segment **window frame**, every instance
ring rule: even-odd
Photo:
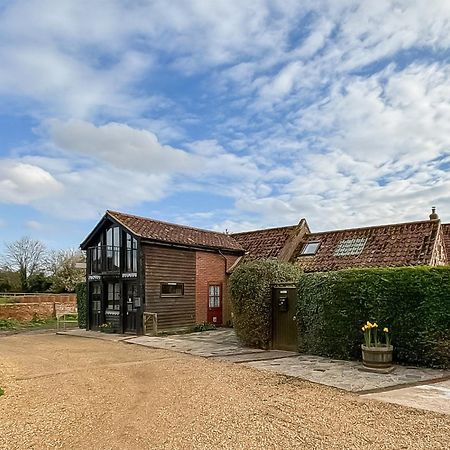
[[[222,283],[216,282],[211,282],[209,283],[208,284],[208,308],[211,309],[221,308],[222,304],[222,294],[223,290],[222,287]],[[215,294],[211,295],[211,287],[218,288],[218,294],[214,293]],[[218,303],[216,304],[215,300],[213,305],[217,305],[216,306],[211,306],[211,298],[217,299]]]
[[[120,283],[118,282],[108,282],[107,285],[107,296],[106,309],[110,311],[120,311],[121,307],[121,296]],[[112,291],[109,290],[112,285]],[[110,294],[112,294],[112,298],[110,298]]]
[[[179,298],[184,296],[184,283],[178,282],[160,282],[160,298]],[[181,293],[163,293],[163,286],[181,286]]]
[[[305,243],[303,248],[302,249],[300,256],[311,256],[315,255],[320,247],[321,243],[321,241],[311,241]],[[314,251],[306,252],[307,248],[311,245],[317,245]]]
[[[130,233],[126,232],[125,235],[125,268],[126,272],[133,273],[138,273],[138,242],[136,238]]]

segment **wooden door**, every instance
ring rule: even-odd
[[[100,325],[102,324],[102,291],[100,282],[93,282],[90,286],[90,306],[91,310],[90,319],[91,317],[90,329],[94,330],[98,330]]]
[[[297,340],[298,334],[296,316],[297,299],[296,298],[296,287],[277,287],[273,288],[273,322],[272,345],[273,349],[293,351],[297,351]]]
[[[217,326],[222,325],[222,283],[211,283],[208,287],[208,306],[207,321]]]
[[[129,282],[125,284],[124,288],[125,296],[125,321],[124,332],[136,332],[137,321],[138,299],[138,287],[136,282]]]

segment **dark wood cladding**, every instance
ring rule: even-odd
[[[186,326],[195,324],[195,286],[196,266],[195,251],[184,250],[148,245],[142,245],[145,263],[145,311],[150,312],[158,313],[158,328],[162,329],[166,328]],[[160,297],[160,283],[175,282],[184,284],[184,295],[179,297]]]

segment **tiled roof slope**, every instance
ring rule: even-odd
[[[444,245],[446,249],[447,255],[450,255],[450,224],[441,224],[441,228],[443,236],[444,241]]]
[[[328,271],[355,267],[386,267],[418,265],[430,265],[436,238],[440,224],[438,220],[425,221],[389,225],[307,234],[293,256],[306,272],[319,271]],[[351,256],[335,256],[336,245],[343,239],[353,239],[362,238],[367,240],[360,254]],[[315,255],[311,256],[301,256],[305,243],[313,241],[319,241],[320,245]]]
[[[296,225],[290,226],[267,229],[231,234],[231,236],[247,251],[246,259],[249,259],[278,257],[286,242],[296,228]]]
[[[151,219],[123,213],[112,211],[107,211],[107,214],[127,228],[136,235],[142,238],[161,242],[218,249],[238,251],[243,251],[241,245],[229,235],[223,233],[211,231],[159,221]]]

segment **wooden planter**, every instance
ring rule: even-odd
[[[374,369],[386,369],[392,366],[393,345],[386,345],[375,347],[366,347],[364,344],[361,346],[362,350],[363,366]]]

